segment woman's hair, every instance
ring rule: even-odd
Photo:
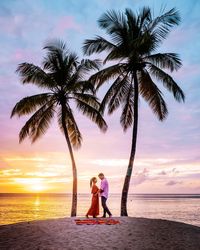
[[[92,183],[94,182],[95,179],[96,181],[96,177],[92,177],[90,180],[90,187],[92,187]]]

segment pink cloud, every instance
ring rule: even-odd
[[[11,56],[12,57],[8,58],[10,61],[11,62],[19,63],[24,62],[34,63],[40,65],[41,57],[41,48],[36,49],[38,50],[32,49],[32,50],[27,48],[23,49],[21,48],[17,48]],[[42,48],[42,43],[41,46]]]
[[[21,51],[17,50],[14,54],[14,58],[17,60],[22,60],[23,59],[24,61],[24,56],[25,58],[23,51],[19,50]]]
[[[65,31],[70,29],[75,30],[79,32],[81,31],[81,26],[75,22],[74,18],[71,16],[65,16],[61,17],[54,29],[54,32],[52,32],[60,35],[64,33]]]
[[[9,166],[4,160],[0,158],[0,169],[5,169],[9,168]]]

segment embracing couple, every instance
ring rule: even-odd
[[[96,218],[99,214],[99,195],[101,198],[101,202],[103,209],[103,215],[102,217],[106,218],[106,213],[110,216],[108,217],[112,217],[112,215],[108,208],[106,204],[107,198],[108,200],[108,195],[109,187],[108,182],[103,173],[101,173],[97,176],[100,178],[101,181],[100,190],[96,184],[97,183],[97,179],[98,178],[94,177],[90,180],[90,184],[92,196],[92,201],[91,206],[86,215],[87,219],[89,216],[93,216],[93,218]]]

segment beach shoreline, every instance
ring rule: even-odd
[[[96,249],[111,249],[150,250],[170,249],[183,250],[195,250],[200,249],[200,227],[195,226],[188,224],[165,220],[157,219],[138,218],[130,217],[114,217],[114,219],[119,220],[121,224],[113,225],[76,225],[75,219],[82,219],[79,217],[75,218],[64,218],[44,220],[25,222],[0,226],[0,250],[7,250],[11,249],[16,250],[42,250],[46,249],[51,250],[61,250],[65,249],[76,250],[80,249],[85,250]]]

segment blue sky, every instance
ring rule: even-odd
[[[175,6],[180,12],[182,20],[180,25],[174,29],[158,51],[179,53],[183,62],[183,67],[177,72],[173,76],[187,95],[185,104],[179,104],[175,102],[172,96],[164,91],[169,110],[168,119],[161,124],[152,113],[148,106],[141,99],[140,106],[139,129],[137,155],[131,188],[131,192],[183,192],[196,193],[200,192],[199,176],[200,158],[199,152],[200,142],[200,52],[200,1],[188,0],[165,1],[121,0],[82,0],[70,1],[64,0],[50,1],[39,0],[35,1],[27,0],[1,0],[0,5],[0,89],[1,93],[0,100],[0,188],[5,192],[15,186],[17,191],[22,190],[18,181],[24,178],[43,178],[50,191],[57,191],[62,192],[69,191],[64,182],[71,183],[71,170],[65,142],[55,123],[46,135],[33,146],[28,141],[21,145],[18,144],[18,132],[26,119],[16,119],[10,120],[9,116],[13,106],[21,98],[39,91],[34,87],[20,85],[15,71],[18,64],[25,61],[40,64],[43,54],[42,48],[46,40],[53,38],[59,38],[65,41],[71,50],[75,51],[82,57],[81,47],[84,39],[91,38],[96,34],[105,34],[98,28],[97,20],[103,12],[110,9],[123,10],[127,7],[137,11],[143,6],[149,6],[153,9],[156,17],[162,8],[169,9]],[[119,111],[111,117],[106,117],[109,125],[109,131],[103,136],[94,125],[77,114],[77,118],[84,137],[83,147],[76,153],[81,191],[88,191],[85,186],[89,178],[99,172],[105,172],[111,181],[111,191],[116,192],[120,191],[123,181],[130,149],[131,131],[124,134],[119,124]],[[51,189],[51,183],[55,186],[59,179],[61,183],[55,189]],[[48,183],[49,172],[53,181]],[[100,94],[104,95],[105,87]]]

